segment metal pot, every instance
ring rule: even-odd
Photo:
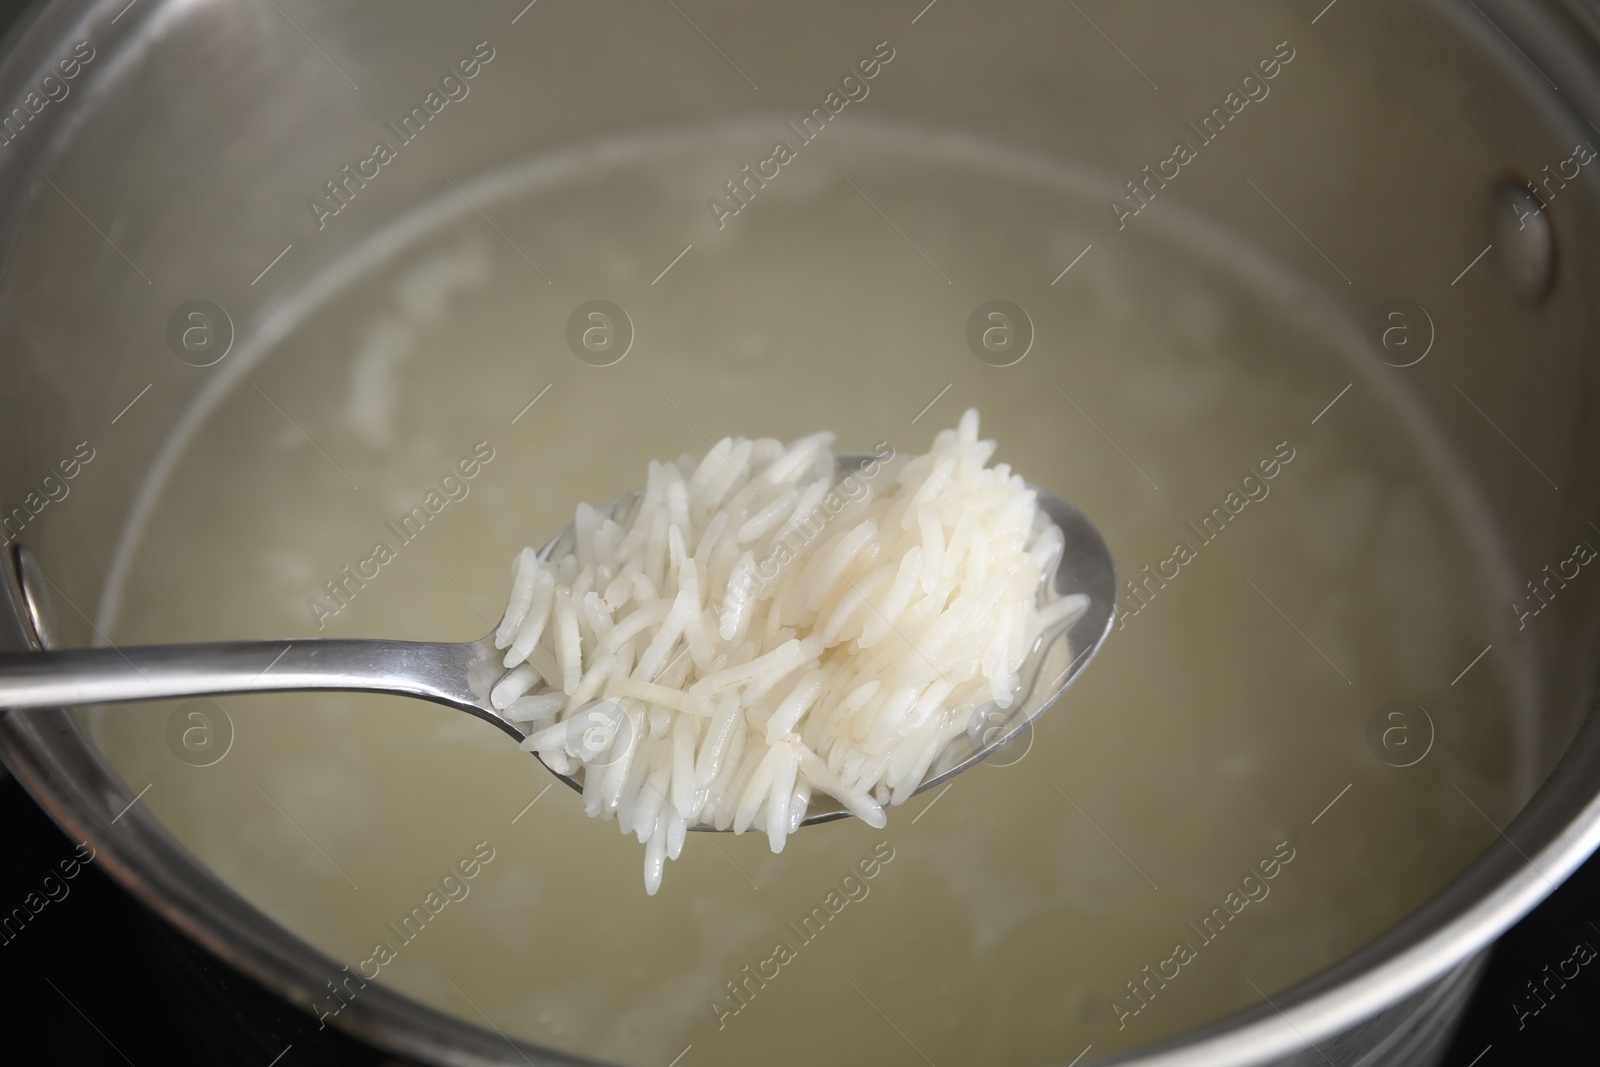
[[[1578,0],[1285,5],[1249,0],[1203,5],[1151,2],[1130,13],[1101,5],[872,8],[826,2],[761,10],[719,2],[648,14],[625,8],[508,3],[462,10],[419,2],[256,3],[109,0],[41,5],[10,37],[0,73],[0,100],[14,102],[0,145],[0,359],[0,483],[9,549],[0,598],[0,648],[86,643],[143,476],[207,386],[194,369],[268,342],[275,327],[272,270],[292,254],[299,277],[310,277],[457,178],[523,156],[616,133],[739,117],[755,108],[734,55],[764,55],[760,94],[798,106],[839,41],[905,40],[921,56],[890,106],[898,119],[964,130],[1131,178],[1106,208],[1106,241],[1163,198],[1269,256],[1372,339],[1374,356],[1397,368],[1412,358],[1386,332],[1423,301],[1441,352],[1401,389],[1467,469],[1510,568],[1531,577],[1595,515],[1600,447],[1592,332],[1597,254],[1578,235],[1600,225],[1598,186],[1570,146],[1596,137],[1583,118],[1600,112],[1600,11]],[[1542,609],[1529,656],[1537,717],[1527,725],[1536,792],[1488,850],[1424,906],[1376,941],[1273,1001],[1114,1062],[1147,1065],[1436,1063],[1492,942],[1600,844],[1600,737],[1592,727],[1598,592],[1576,582]],[[65,712],[0,714],[0,753],[34,797],[73,836],[94,842],[107,869],[168,924],[157,935],[194,991],[214,1002],[234,1040],[271,1055],[288,1042],[312,1056],[320,1027],[309,1013],[339,966],[244,902],[162,830]],[[1190,168],[1164,148],[1181,116],[1207,116],[1229,88],[1207,77],[1220,57],[1256,62],[1241,37],[1298,52],[1296,123],[1307,134],[1290,146],[1241,139],[1230,165]],[[333,1025],[416,1063],[577,1062],[430,1009],[374,983]],[[443,41],[481,42],[503,55],[471,118],[426,132],[434,147],[393,169],[353,154],[411,90],[439,82]],[[71,492],[68,471],[80,441],[97,453],[95,490]],[[1308,234],[1338,234],[1338,260],[1363,267],[1348,277]],[[1473,271],[1495,276],[1487,298],[1457,285]],[[211,302],[196,320],[176,314],[203,289]],[[1270,171],[1272,197],[1238,178]],[[26,574],[22,545],[53,578]],[[1494,420],[1463,396],[1494,396]]]

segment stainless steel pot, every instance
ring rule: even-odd
[[[1403,363],[1383,340],[1392,300],[1426,300],[1441,352],[1407,387],[1473,477],[1513,569],[1531,577],[1596,515],[1600,446],[1593,327],[1600,259],[1584,235],[1600,224],[1600,187],[1570,146],[1600,139],[1600,9],[1580,0],[1293,4],[1248,0],[1209,4],[919,6],[816,3],[759,9],[717,1],[647,10],[624,5],[376,3],[113,1],[42,5],[11,35],[0,71],[0,97],[10,108],[0,147],[0,437],[0,486],[9,543],[25,545],[54,579],[25,591],[12,553],[0,589],[0,648],[26,648],[47,625],[62,643],[94,642],[96,607],[143,474],[202,387],[209,335],[180,364],[168,342],[171,312],[201,292],[230,311],[225,336],[242,349],[273,324],[272,270],[288,254],[307,278],[446,184],[517,157],[614,134],[800,107],[843,41],[906,40],[918,53],[889,117],[965,130],[1132,179],[1103,222],[1113,232],[1156,196],[1180,202],[1323,290],[1356,328],[1376,328],[1374,354]],[[1598,589],[1575,584],[1541,614],[1534,658],[1538,792],[1471,867],[1387,935],[1272,1002],[1116,1062],[1149,1065],[1435,1063],[1494,938],[1541,899],[1600,843],[1600,733],[1592,729]],[[262,1049],[317,1030],[309,1012],[338,966],[266,918],[196,862],[146,813],[66,713],[0,713],[4,761],[61,826],[95,843],[105,867],[176,931],[197,989],[219,990]],[[1294,159],[1279,145],[1241,139],[1229,165],[1181,170],[1162,152],[1178,116],[1205,116],[1218,102],[1214,69],[1257,58],[1240,40],[1285,43],[1298,54]],[[418,1063],[571,1062],[373,987],[336,1019],[337,1027]],[[431,149],[362,182],[355,150],[420,87],[439,81],[443,41],[485,44],[502,57],[469,119],[428,130]],[[76,493],[66,472],[78,442],[90,442],[101,479]],[[1496,274],[1491,298],[1466,298],[1456,283],[1471,270]],[[1457,380],[1496,400],[1494,422],[1452,392]],[[763,56],[758,99],[728,54]],[[1306,234],[1337,232],[1347,277]],[[1237,178],[1271,171],[1274,200]],[[133,403],[146,417],[120,422]]]

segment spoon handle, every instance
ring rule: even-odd
[[[0,708],[40,708],[248,692],[306,690],[344,690],[401,693],[464,708],[476,704],[467,679],[477,643],[460,644],[368,639],[309,639],[301,642],[251,641],[77,649],[0,655]]]

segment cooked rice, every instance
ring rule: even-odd
[[[1056,596],[1051,581],[1063,548],[1062,536],[1009,465],[987,466],[996,444],[978,439],[978,413],[969,409],[955,429],[937,433],[931,451],[888,470],[872,459],[839,480],[827,432],[784,445],[775,440],[723,439],[701,461],[651,462],[644,492],[617,516],[579,504],[571,553],[544,561],[528,548],[516,557],[509,605],[495,636],[508,672],[492,690],[491,703],[530,732],[521,746],[582,783],[587,813],[612,818],[646,845],[644,883],[652,896],[692,826],[765,830],[775,853],[801,823],[813,792],[827,794],[874,827],[885,826],[884,806],[908,800],[948,741],[982,727],[988,705],[1009,706],[1021,685],[1017,672],[1043,632],[1075,619],[1089,604],[1084,595]]]

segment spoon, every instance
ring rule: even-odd
[[[506,672],[492,633],[472,642],[434,642],[349,638],[227,642],[78,649],[0,654],[0,709],[44,708],[239,693],[328,690],[394,693],[436,702],[483,719],[521,741],[529,732],[491,704],[490,691]],[[1065,550],[1052,580],[1058,594],[1087,593],[1090,605],[1071,624],[1042,636],[1022,665],[1023,691],[1009,709],[981,708],[974,727],[951,740],[930,766],[916,794],[940,784],[1012,743],[1077,679],[1103,643],[1114,618],[1116,589],[1113,562],[1099,531],[1081,511],[1057,495],[1030,485],[1037,493],[1038,505],[1062,531]],[[802,826],[847,817],[844,806],[824,794],[814,793]],[[541,559],[570,548],[575,528],[570,524],[540,550]],[[22,568],[25,597],[36,605],[42,592],[29,579],[43,577],[36,569]],[[871,456],[842,454],[835,457],[838,470],[853,469]],[[628,507],[642,491],[634,490],[608,505],[613,512]],[[582,792],[579,780],[551,771],[572,789]],[[582,712],[603,731],[610,719]]]

